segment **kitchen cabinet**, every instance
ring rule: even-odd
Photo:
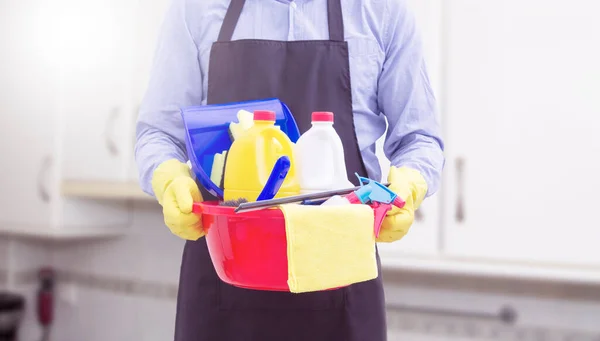
[[[568,3],[533,0],[482,1],[454,0],[447,3],[448,25],[445,29],[447,78],[444,85],[447,100],[445,114],[447,141],[446,191],[444,197],[444,254],[448,256],[526,263],[580,266],[584,268],[600,265],[600,218],[597,213],[600,188],[600,98],[596,92],[600,87],[600,46],[598,42],[600,23],[597,19],[600,4],[594,1],[576,0]]]
[[[382,243],[378,245],[384,265],[394,263],[397,258],[401,258],[407,255],[433,255],[438,253],[439,249],[440,227],[439,223],[440,215],[440,196],[436,195],[426,199],[421,207],[417,212],[415,222],[408,233],[402,240],[392,243]],[[418,33],[422,38],[426,62],[431,84],[438,99],[442,97],[441,43],[440,45],[441,31],[442,4],[441,0],[411,0],[408,5],[415,15]],[[377,153],[383,173],[382,179],[386,181],[390,163],[383,153],[383,138],[377,142]],[[441,101],[438,100],[438,113],[440,119]]]
[[[126,179],[128,163],[132,153],[130,145],[129,119],[133,110],[129,94],[129,77],[134,10],[134,1],[104,0],[93,0],[89,1],[69,3],[70,10],[63,15],[63,29],[60,36],[63,41],[64,48],[61,55],[60,79],[63,84],[60,95],[63,130],[63,177],[67,180],[85,180],[122,181]]]
[[[3,194],[0,198],[0,235],[39,237],[47,239],[60,239],[64,233],[73,239],[119,234],[122,228],[129,223],[130,213],[120,202],[94,202],[64,198],[59,192],[64,166],[62,160],[64,143],[78,143],[76,141],[63,140],[66,120],[65,109],[70,106],[65,104],[60,66],[65,60],[62,49],[67,46],[57,39],[61,32],[60,23],[64,24],[61,8],[57,3],[48,4],[38,0],[3,1],[0,24],[0,42],[3,52],[0,56],[0,111],[0,125],[5,128],[0,136],[0,154],[4,160],[0,186]],[[85,157],[78,161],[84,164],[89,162]]]
[[[112,0],[85,2],[76,6],[69,17],[71,26],[78,30],[66,29],[66,45],[73,47],[66,54],[63,70],[65,123],[64,160],[63,177],[69,181],[86,181],[93,184],[113,182],[129,184],[137,182],[138,176],[134,158],[135,128],[139,108],[148,83],[159,32],[169,1],[165,0],[149,2],[134,0],[120,1]]]
[[[68,13],[62,15],[64,22],[61,37],[66,48],[63,52],[61,72],[62,90],[62,107],[60,111],[64,116],[63,125],[61,193],[68,197],[95,199],[120,199],[148,200],[153,199],[141,191],[134,157],[135,135],[135,125],[140,104],[147,85],[157,36],[168,1],[156,1],[149,4],[139,0],[117,1],[113,0],[70,4]],[[63,0],[67,3],[74,0]]]
[[[12,224],[26,222],[33,224],[41,224],[51,219],[51,209],[48,184],[53,175],[52,171],[54,164],[53,152],[56,144],[53,114],[53,91],[52,74],[46,71],[52,60],[50,55],[42,53],[43,45],[31,38],[41,33],[38,26],[28,24],[32,22],[26,18],[39,13],[35,10],[36,0],[24,1],[5,1],[1,3],[0,18],[0,82],[0,126],[2,130],[0,137],[0,150],[2,168],[0,179],[0,187],[2,194],[0,198],[0,224]]]

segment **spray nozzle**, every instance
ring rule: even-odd
[[[403,208],[406,202],[395,193],[379,182],[356,175],[360,181],[361,187],[353,193],[355,198],[359,200],[363,204],[368,204],[374,209],[374,228],[375,236],[378,237],[381,229],[382,224],[387,212],[391,210],[393,205],[399,208]]]
[[[395,193],[382,184],[376,181],[366,178],[360,176],[356,174],[360,182],[361,188],[355,191],[356,195],[362,204],[367,204],[372,202],[376,202],[384,204],[393,204],[396,206],[401,207],[404,205],[404,201],[398,197]]]

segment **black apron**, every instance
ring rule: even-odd
[[[186,242],[182,262],[177,307],[175,341],[385,341],[387,332],[383,288],[381,275],[376,279],[333,291],[298,294],[241,289],[222,282],[217,276],[210,259],[205,239]],[[311,127],[311,112],[316,111],[330,111],[335,113],[335,128],[343,143],[349,180],[356,183],[355,171],[363,176],[367,175],[357,142],[353,118],[348,46],[344,39],[343,19],[340,0],[328,0],[328,16],[330,40],[308,41],[231,40],[245,0],[232,0],[223,22],[218,40],[212,47],[209,64],[208,83],[208,105],[271,98],[278,98],[288,105],[302,134]],[[377,255],[378,266],[381,273],[380,259]]]

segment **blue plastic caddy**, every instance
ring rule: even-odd
[[[287,106],[278,99],[267,99],[261,100],[212,105],[194,106],[180,109],[186,131],[186,142],[187,154],[191,164],[193,172],[200,183],[207,191],[219,199],[223,200],[223,190],[209,178],[215,154],[221,153],[230,149],[232,142],[229,133],[229,124],[237,121],[237,113],[241,110],[252,112],[256,110],[268,110],[276,113],[276,123],[284,133],[286,133],[292,142],[297,142],[300,133],[296,123]]]

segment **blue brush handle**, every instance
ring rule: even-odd
[[[291,162],[288,156],[281,156],[276,162],[264,188],[256,200],[259,201],[270,200],[274,198],[277,193],[282,185],[286,177],[291,166]]]

